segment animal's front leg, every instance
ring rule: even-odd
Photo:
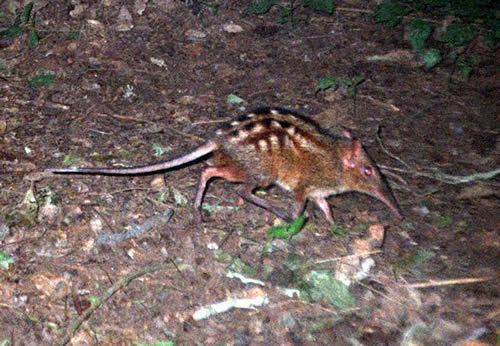
[[[332,213],[330,206],[327,201],[324,197],[313,197],[313,200],[317,206],[321,209],[325,217],[330,224],[334,224],[334,221]]]
[[[293,217],[286,211],[280,208],[274,204],[259,197],[254,195],[251,190],[254,190],[246,185],[242,185],[236,189],[236,193],[245,200],[264,209],[265,209],[274,214],[280,218],[288,222],[292,221]]]

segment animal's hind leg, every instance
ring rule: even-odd
[[[245,180],[245,176],[238,167],[230,166],[223,166],[219,167],[209,167],[205,168],[200,177],[200,178],[196,195],[194,205],[195,212],[198,214],[198,218],[202,221],[201,208],[204,194],[207,187],[208,182],[213,178],[221,178],[229,181],[236,182],[242,182]]]
[[[245,200],[271,212],[280,218],[288,222],[292,221],[293,219],[289,214],[289,213],[283,210],[272,203],[254,195],[251,188],[246,185],[244,185],[236,189],[237,194]]]

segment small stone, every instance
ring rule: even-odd
[[[285,312],[280,318],[278,322],[281,326],[286,328],[290,330],[291,329],[292,329],[297,325],[297,321],[296,320],[291,313],[287,312]]]
[[[72,18],[77,18],[81,17],[81,16],[87,8],[89,6],[82,4],[76,4],[73,10],[70,11],[69,14]]]
[[[196,41],[205,39],[207,35],[206,33],[198,30],[190,29],[188,30],[187,30],[185,34],[187,38],[193,41]]]
[[[7,224],[0,221],[0,241],[2,241],[9,235],[10,229],[8,225]]]
[[[146,8],[146,5],[148,0],[135,0],[134,5],[134,10],[138,15],[142,15],[144,12]]]
[[[129,31],[134,27],[133,23],[133,19],[131,15],[126,6],[122,6],[120,9],[117,19],[117,24],[115,28],[117,31],[124,32]]]
[[[161,67],[165,67],[165,61],[163,59],[159,58],[157,58],[151,57],[150,60],[151,63],[157,66]]]
[[[43,220],[50,224],[54,224],[57,220],[60,210],[60,208],[53,204],[47,203],[40,208],[38,216],[38,220],[41,221]]]
[[[187,95],[185,95],[177,99],[177,103],[184,105],[191,105],[195,103],[195,98],[193,96]]]
[[[420,206],[412,208],[412,210],[421,216],[427,216],[430,212],[430,210],[425,206]]]
[[[90,222],[90,227],[93,232],[97,233],[101,232],[103,228],[103,224],[101,219],[97,217],[94,217]]]
[[[239,25],[231,23],[229,23],[223,25],[223,30],[229,33],[238,33],[243,32],[243,28]]]
[[[150,185],[153,189],[158,190],[164,189],[166,187],[164,179],[162,176],[158,176],[151,181]]]

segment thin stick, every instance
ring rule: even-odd
[[[406,287],[411,288],[422,288],[433,287],[453,285],[464,284],[468,284],[488,281],[492,278],[486,277],[482,277],[484,278],[464,278],[460,279],[438,280],[431,280],[427,282],[415,283],[403,285]]]
[[[375,250],[373,251],[365,252],[357,254],[350,255],[337,257],[327,259],[319,260],[314,262],[315,264],[319,264],[337,261],[355,258],[369,256],[375,254],[382,253],[382,251],[380,250]]]
[[[67,344],[75,333],[80,327],[82,323],[86,320],[112,296],[118,291],[125,287],[133,280],[146,274],[162,270],[172,266],[171,261],[167,262],[163,262],[144,267],[139,270],[126,275],[120,279],[103,294],[95,305],[93,305],[86,310],[82,315],[72,321],[66,330],[63,337],[56,342],[56,345],[60,345],[62,346]]]
[[[222,119],[211,120],[199,121],[194,122],[190,125],[194,126],[207,124],[222,123],[227,122],[231,119],[229,118],[224,118]]]
[[[500,168],[491,171],[475,173],[469,175],[461,176],[457,176],[448,174],[435,170],[434,172],[430,172],[420,171],[412,169],[405,169],[387,166],[383,165],[378,166],[383,169],[412,174],[418,176],[426,177],[435,180],[445,183],[453,185],[462,184],[471,182],[479,180],[486,180],[491,179],[500,174]]]
[[[112,117],[120,120],[131,121],[148,124],[157,125],[157,123],[153,121],[126,116],[121,115],[117,114],[95,113],[92,113],[95,115],[101,117]],[[197,141],[204,141],[204,139],[198,136],[186,133],[176,129],[172,127],[162,127],[162,130],[163,129],[174,132],[182,136],[190,138]]]
[[[369,100],[378,105],[384,106],[385,107],[394,112],[400,112],[400,108],[390,103],[384,102],[376,99],[369,95],[360,95],[361,98],[364,98]]]
[[[385,147],[381,138],[380,135],[381,130],[381,126],[378,126],[377,129],[376,133],[376,137],[377,141],[382,149],[387,155],[401,163],[404,166],[408,168],[410,167],[406,162],[397,156],[393,154]]]
[[[0,99],[1,102],[12,102],[16,104],[25,106],[27,105],[31,105],[39,107],[44,107],[56,109],[66,111],[70,109],[71,108],[67,105],[59,103],[56,103],[48,101],[30,100],[14,99],[10,99],[6,97]]]
[[[117,114],[110,114],[95,112],[94,115],[101,117],[110,117],[115,118],[121,120],[132,121],[142,123],[153,124],[157,124],[149,120],[136,118],[135,117],[125,116]]]

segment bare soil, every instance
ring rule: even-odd
[[[498,178],[451,184],[417,174],[436,170],[459,177],[499,168],[498,124],[499,102],[498,52],[488,51],[479,41],[472,49],[479,62],[468,80],[449,61],[430,71],[419,67],[401,28],[392,29],[374,24],[371,14],[375,1],[344,1],[332,16],[300,10],[297,25],[277,24],[277,8],[264,16],[240,17],[248,1],[222,1],[216,14],[198,1],[148,1],[141,12],[142,1],[38,2],[35,6],[36,26],[41,38],[38,48],[29,48],[26,36],[0,41],[0,251],[14,260],[8,269],[0,269],[0,343],[16,345],[54,344],[66,334],[73,344],[149,344],[170,339],[179,344],[256,344],[403,345],[494,344],[499,341],[498,266],[499,255]],[[262,105],[284,106],[306,115],[327,129],[351,129],[383,170],[406,217],[397,221],[384,205],[365,195],[347,194],[330,198],[336,224],[346,234],[334,234],[315,207],[308,206],[309,220],[304,230],[289,241],[271,240],[265,231],[276,222],[274,216],[237,198],[230,182],[213,181],[206,196],[207,220],[198,224],[191,207],[202,162],[166,174],[129,177],[90,176],[47,178],[33,182],[25,178],[48,167],[136,165],[159,161],[199,146],[223,121]],[[368,256],[376,262],[365,279],[353,280],[349,288],[356,306],[344,309],[323,299],[308,300],[285,296],[280,288],[296,288],[298,273],[286,267],[292,254],[302,262],[334,259],[325,264],[330,273],[349,273],[350,255],[358,260]],[[250,310],[236,308],[198,321],[192,316],[199,308],[226,300],[227,298],[268,297],[268,303]],[[68,326],[126,275],[164,261],[164,268],[124,283],[110,299],[104,301],[76,330],[68,331]],[[316,82],[324,76],[365,77],[354,98],[342,89],[316,93]],[[122,233],[172,208],[170,220],[154,221],[150,230],[110,245],[98,242],[101,232]],[[263,287],[225,276],[237,259],[255,270],[249,277],[265,282]],[[31,88],[26,81],[45,71],[55,72],[53,84]],[[367,229],[385,229],[384,244],[366,246]],[[291,197],[274,188],[264,193],[286,205]],[[376,62],[368,58],[390,54],[400,58],[394,61]],[[226,101],[230,93],[247,101],[235,106]],[[23,214],[29,205],[39,205],[30,217]],[[81,32],[79,39],[67,39],[71,29]],[[9,27],[13,18],[3,16],[0,26]],[[38,202],[23,202],[31,190]],[[385,149],[377,142],[378,127]],[[426,287],[412,287],[413,283],[425,283]],[[227,24],[239,25],[235,33]],[[0,7],[7,14],[7,0]]]

